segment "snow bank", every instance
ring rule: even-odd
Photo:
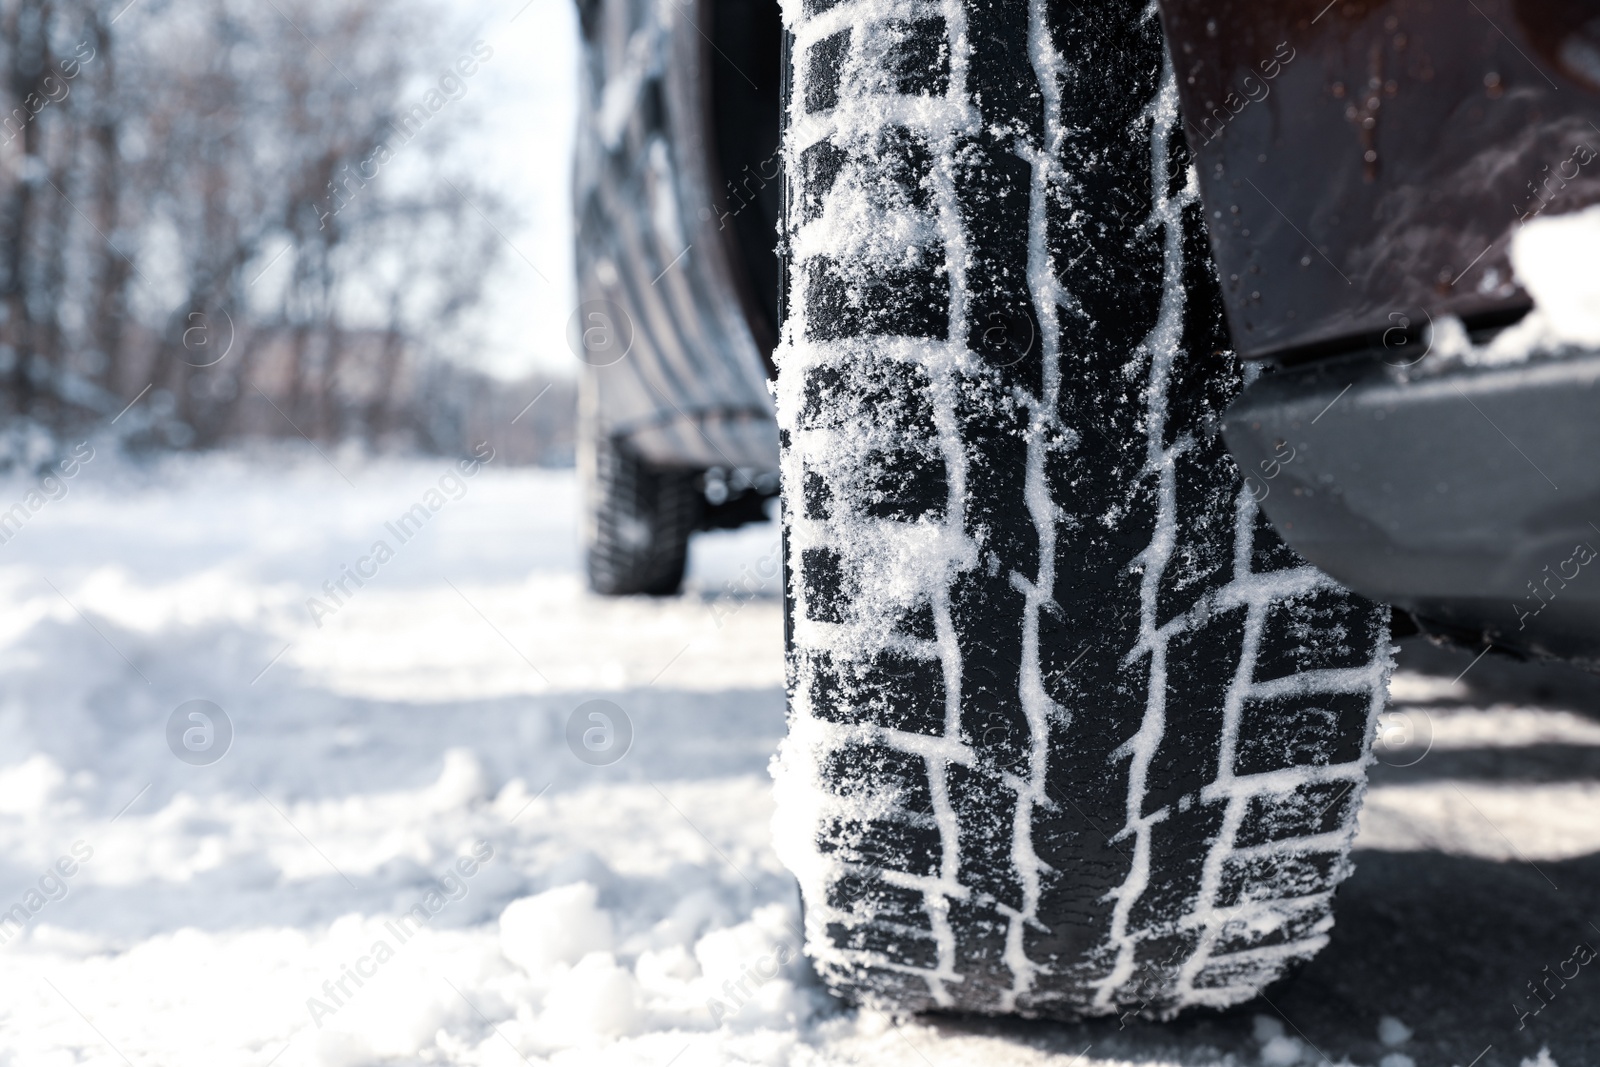
[[[321,634],[346,626],[347,658],[269,660],[280,651],[306,595],[415,489],[437,476],[428,462],[346,465],[354,490],[310,453],[303,462],[213,455],[148,469],[96,467],[0,551],[0,907],[24,906],[29,925],[0,940],[0,1062],[24,1064],[329,1067],[424,1063],[552,1067],[922,1066],[1254,1062],[1280,1028],[1237,1057],[1151,1031],[1139,1043],[1093,1047],[1072,1028],[979,1029],[845,1010],[825,999],[797,951],[800,920],[794,882],[773,851],[768,760],[783,734],[783,692],[733,660],[781,661],[781,627],[775,597],[732,599],[719,627],[703,622],[723,585],[771,550],[770,528],[716,542],[689,595],[612,615],[602,654],[618,665],[607,691],[635,719],[635,749],[613,768],[582,765],[564,747],[565,718],[592,690],[527,687],[502,696],[470,675],[384,698],[349,693],[358,649],[382,647],[401,668],[476,620],[484,672],[528,668],[479,617],[436,612],[449,578],[532,655],[591,625],[596,606],[579,594],[512,617],[529,580],[574,581],[575,494],[569,475],[486,470],[465,500],[410,546],[418,551]],[[1536,859],[1564,851],[1537,823],[1581,843],[1600,820],[1593,798],[1463,785],[1468,797]],[[177,703],[203,695],[227,708],[239,729],[228,756],[208,768],[181,764],[166,747],[162,724]],[[1488,708],[1461,719],[1462,745],[1488,737],[1594,743],[1592,723],[1536,709]],[[1468,825],[1472,810],[1407,805],[1414,848],[1460,824],[1464,843],[1500,840]],[[360,606],[390,594],[387,612],[412,616],[374,636],[383,614]],[[698,645],[648,686],[692,633]],[[1375,790],[1377,810],[1396,787]]]
[[[781,630],[777,597],[744,581],[772,551],[771,527],[718,536],[698,545],[688,594],[672,601],[601,601],[583,592],[576,565],[576,491],[570,473],[485,469],[320,629],[305,611],[305,600],[439,476],[443,461],[379,461],[279,452],[178,458],[139,468],[105,455],[0,552],[0,912],[17,905],[25,922],[0,925],[0,1061],[314,1065],[432,1062],[664,1063],[693,1041],[693,1063],[774,1062],[817,1008],[817,995],[783,933],[798,922],[790,880],[769,849],[767,760],[782,733]],[[614,768],[590,768],[566,750],[565,721],[577,705],[600,691],[626,710],[635,729],[635,749]],[[232,750],[208,768],[180,763],[166,747],[163,724],[176,703],[201,696],[224,707],[237,730]],[[26,479],[0,480],[0,497],[25,492]]]

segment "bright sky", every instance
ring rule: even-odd
[[[485,345],[478,362],[483,368],[511,378],[535,371],[572,375],[578,366],[566,343],[566,322],[577,302],[572,274],[571,148],[576,109],[579,42],[574,0],[456,0],[461,23],[436,41],[442,67],[483,39],[495,52],[470,81],[462,105],[470,102],[481,123],[464,134],[457,169],[499,192],[520,217],[520,224],[503,230],[509,245],[493,273],[482,314]]]

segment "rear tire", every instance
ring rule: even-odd
[[[699,521],[704,499],[696,483],[697,472],[654,468],[618,439],[603,436],[595,442],[588,489],[590,516],[586,549],[586,568],[591,589],[603,595],[672,595],[679,590],[685,571],[689,541]]]
[[[802,885],[807,951],[834,992],[874,1007],[1073,1017],[1135,1012],[1154,1016],[1245,1001],[1326,943],[1333,890],[1343,878],[1390,661],[1386,610],[1351,595],[1288,551],[1261,517],[1215,427],[1248,371],[1230,352],[1158,23],[1140,3],[1003,5],[905,3],[786,6],[793,43],[786,158],[792,182],[786,222],[788,309],[777,363],[789,593],[790,732],[777,761],[776,843]]]

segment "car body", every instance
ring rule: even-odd
[[[704,528],[764,519],[763,503],[777,491],[778,439],[768,386],[777,321],[776,221],[782,198],[777,163],[779,50],[776,6],[726,3],[633,4],[597,1],[579,5],[585,46],[574,182],[580,305],[571,322],[573,347],[585,361],[580,398],[581,432],[591,457],[596,440],[622,447],[653,470],[691,473],[703,498],[695,525]],[[747,45],[753,36],[769,42],[767,57]]]
[[[1404,610],[1421,630],[1462,643],[1600,667],[1600,583],[1580,580],[1600,538],[1600,485],[1591,473],[1600,435],[1600,360],[1581,344],[1533,344],[1524,358],[1485,358],[1486,350],[1528,316],[1535,303],[1512,258],[1519,231],[1600,204],[1600,14],[1580,0],[1486,0],[1465,10],[1416,0],[1347,4],[1163,0],[1162,10],[1234,345],[1243,356],[1275,366],[1230,409],[1224,431],[1254,493],[1282,536],[1307,559],[1349,587]]]
[[[1223,423],[1229,445],[1276,529],[1302,555],[1350,588],[1403,610],[1399,625],[1463,644],[1600,666],[1600,583],[1567,574],[1600,538],[1600,477],[1587,459],[1600,444],[1600,356],[1568,349],[1509,366],[1477,366],[1428,351],[1439,322],[1453,321],[1478,345],[1522,320],[1533,304],[1510,259],[1514,235],[1536,215],[1558,217],[1600,202],[1600,21],[1580,0],[1486,0],[1465,14],[1421,0],[1326,5],[1322,0],[1162,0],[1161,11],[1233,343],[1239,354],[1275,369],[1243,394]],[[586,440],[621,440],[652,465],[695,472],[707,500],[702,527],[754,520],[775,488],[778,442],[767,385],[780,310],[774,247],[782,198],[777,148],[782,33],[775,4],[582,2],[587,74],[577,170],[579,280],[584,303],[624,322],[632,347],[617,363],[586,368],[582,405]]]

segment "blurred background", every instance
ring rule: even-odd
[[[543,392],[539,405],[502,435],[501,454],[512,463],[571,463],[575,365],[562,336],[573,301],[568,192],[578,53],[575,8],[563,0],[110,0],[8,0],[0,9],[0,420],[0,462],[28,461],[41,435],[81,433],[115,419],[115,436],[136,449],[210,449],[246,438],[298,438],[381,451],[458,452]]]

